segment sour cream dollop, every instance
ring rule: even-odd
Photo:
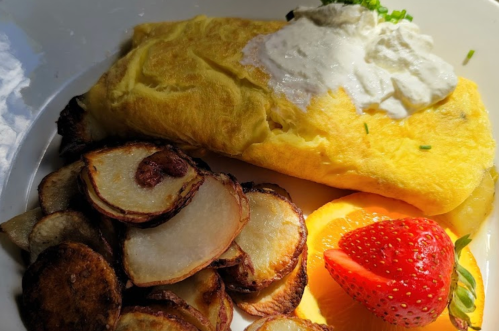
[[[300,7],[294,11],[296,19],[277,32],[266,36],[258,36],[250,41],[243,50],[244,56],[241,64],[260,67],[270,75],[270,86],[278,93],[283,93],[289,100],[305,111],[314,95],[321,95],[329,90],[336,91],[342,86],[352,99],[359,114],[368,109],[376,109],[386,111],[392,118],[403,118],[417,111],[425,108],[445,98],[455,89],[458,80],[451,65],[432,53],[433,40],[430,36],[421,34],[418,25],[403,19],[397,24],[379,21],[377,13],[358,5],[344,5],[335,3],[317,8]]]

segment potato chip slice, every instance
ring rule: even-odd
[[[84,166],[84,161],[77,161],[49,174],[42,180],[38,187],[39,199],[40,206],[45,214],[50,214],[58,211],[62,211],[69,208],[74,198],[80,195],[78,188],[78,176]]]
[[[144,224],[153,218],[154,218],[154,215],[141,215],[130,213],[124,213],[109,205],[99,198],[96,193],[91,183],[89,178],[87,169],[85,167],[81,173],[80,177],[84,192],[89,202],[96,210],[102,214],[111,218],[119,220],[127,223],[140,224]]]
[[[26,251],[29,251],[29,236],[35,224],[43,217],[43,213],[40,207],[35,209],[27,211],[26,212],[16,216],[0,225],[0,232],[4,232],[15,245]]]
[[[121,307],[121,293],[118,280],[114,271],[101,256],[84,244],[67,242],[49,248],[43,252],[35,262],[29,266],[22,280],[23,296],[25,311],[25,320],[30,330],[35,331],[42,330],[59,331],[92,331],[113,330],[119,316]]]
[[[147,296],[148,302],[148,307],[157,310],[162,311],[163,313],[177,316],[196,327],[200,331],[215,331],[215,329],[207,317],[198,310],[188,304],[173,292],[168,290],[154,290]]]
[[[61,157],[74,159],[80,156],[82,152],[86,150],[97,142],[103,139],[108,135],[99,122],[94,117],[91,113],[87,111],[86,106],[80,100],[85,96],[74,96],[69,102],[61,113],[57,122],[57,128],[58,134],[62,136],[61,144],[59,149],[59,153]]]
[[[305,319],[301,319],[297,317],[282,315],[274,315],[272,316],[263,318],[256,321],[246,328],[245,331],[281,331],[285,330],[302,331],[333,331],[333,327],[325,326],[327,325],[317,324]]]
[[[235,241],[249,257],[242,263],[233,267],[223,269],[222,273],[227,286],[230,290],[242,292],[252,292],[260,290],[268,286],[273,282],[280,279],[293,270],[305,245],[307,232],[301,210],[286,198],[271,190],[252,188],[246,192],[251,212],[250,220]]]
[[[240,232],[249,219],[242,217],[242,204],[247,202],[240,186],[228,176],[223,174],[207,175],[198,192],[189,204],[167,222],[152,229],[129,228],[126,233],[123,250],[124,267],[132,282],[138,286],[146,286],[175,283],[188,277],[207,266],[225,251]]]
[[[169,145],[162,146],[146,143],[130,143],[119,147],[102,149],[85,154],[84,158],[90,181],[98,197],[105,203],[126,214],[161,215],[182,207],[197,190],[203,181],[203,177],[188,156]]]
[[[129,307],[125,308],[117,323],[115,331],[199,331],[196,327],[177,316],[165,313],[159,310],[148,307],[143,307],[138,306],[134,307]]]
[[[109,245],[103,238],[98,229],[80,212],[67,210],[56,212],[46,216],[36,223],[29,236],[30,257],[31,263],[35,262],[39,254],[46,249],[66,241],[83,243],[100,253],[107,261],[111,262],[113,261],[111,249]]]
[[[221,310],[220,311],[219,317],[217,325],[218,325],[218,330],[221,331],[229,331],[232,329],[230,328],[233,318],[234,309],[232,300],[229,295],[225,292],[224,291],[223,300],[223,306]]]
[[[215,330],[220,331],[227,330],[227,323],[230,325],[232,318],[232,304],[227,301],[224,283],[218,273],[212,269],[207,268],[202,270],[190,277],[180,282],[173,284],[157,286],[153,291],[162,290],[167,290],[173,292],[187,303],[198,310],[205,316],[207,316]]]
[[[239,308],[251,315],[258,316],[268,316],[278,314],[288,314],[294,311],[300,302],[307,282],[306,266],[307,256],[306,248],[304,249],[294,270],[283,278],[274,282],[260,291],[253,293],[247,293],[229,292],[232,298]]]
[[[237,265],[243,261],[246,255],[246,254],[234,240],[227,250],[214,261],[210,265],[210,267],[215,268],[225,268]]]

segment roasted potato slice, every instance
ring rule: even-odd
[[[203,181],[203,177],[195,166],[193,161],[182,152],[170,145],[160,146],[148,143],[131,143],[117,147],[101,149],[87,153],[84,157],[88,176],[97,196],[108,205],[126,214],[159,215],[169,213],[184,206],[196,192]]]
[[[43,217],[43,213],[40,207],[35,209],[27,211],[24,213],[16,216],[0,225],[0,232],[4,232],[15,245],[26,251],[29,251],[29,236],[35,224]]]
[[[115,219],[119,220],[126,223],[139,224],[145,224],[149,221],[154,218],[154,215],[141,215],[130,213],[124,213],[114,208],[103,201],[98,197],[92,185],[88,176],[88,172],[86,168],[84,168],[81,173],[80,177],[82,186],[88,201],[97,211],[106,216]]]
[[[239,308],[251,315],[258,316],[268,316],[278,314],[289,314],[296,308],[301,300],[307,281],[306,265],[307,253],[305,248],[294,270],[283,278],[273,283],[269,286],[258,292],[252,293],[246,293],[230,292],[231,297]]]
[[[219,319],[217,324],[219,327],[219,331],[230,331],[231,329],[230,327],[233,319],[233,315],[234,311],[233,302],[229,295],[225,292],[224,291],[223,300],[223,306],[221,310],[220,309]]]
[[[61,113],[57,122],[57,128],[58,134],[62,136],[62,140],[59,150],[60,156],[73,159],[77,157],[85,150],[92,146],[94,142],[104,139],[107,135],[106,131],[102,128],[100,123],[93,117],[91,113],[86,110],[86,106],[79,100],[85,96],[76,96],[71,99],[68,104]]]
[[[206,316],[196,309],[188,304],[173,292],[168,290],[154,290],[146,297],[149,299],[148,306],[152,308],[163,312],[167,314],[178,316],[187,322],[193,325],[200,331],[215,331],[215,328]]]
[[[227,250],[214,261],[210,265],[210,267],[215,268],[225,268],[237,265],[243,261],[246,255],[246,254],[240,247],[236,242],[233,242]]]
[[[117,324],[115,331],[199,331],[196,327],[177,316],[165,313],[159,310],[153,309],[149,307],[143,307],[137,306],[135,307],[129,307],[125,308]]]
[[[173,292],[191,306],[195,308],[208,318],[216,331],[222,331],[227,329],[227,325],[232,319],[232,305],[230,305],[230,311],[226,311],[229,307],[227,300],[224,283],[218,273],[212,269],[207,268],[202,270],[190,277],[180,282],[173,284],[159,286],[155,287],[153,291],[166,290]]]
[[[245,329],[245,331],[281,331],[285,330],[302,331],[333,331],[335,328],[320,324],[314,323],[308,320],[301,319],[297,317],[282,315],[274,315],[272,316],[266,317],[258,320],[254,322]]]
[[[35,261],[40,253],[49,247],[59,244],[66,241],[77,242],[85,244],[101,254],[109,262],[113,261],[111,248],[97,228],[80,212],[67,210],[69,211],[61,211],[53,213],[42,218],[33,228],[29,236],[30,258],[31,262]]]
[[[241,184],[244,190],[249,190],[247,191],[257,189],[265,191],[272,191],[286,198],[291,201],[292,201],[292,199],[289,193],[289,192],[282,187],[277,184],[271,183],[259,183],[257,184],[253,182],[246,182],[248,183],[243,183]]]
[[[205,181],[190,203],[186,206],[175,216],[165,223],[153,229],[128,228],[123,245],[123,265],[129,277],[134,284],[141,287],[163,284],[169,284],[181,281],[207,266],[219,256],[228,249],[234,239],[241,231],[248,219],[242,216],[242,204],[247,202],[239,184],[230,177],[223,174],[205,176]]]
[[[56,171],[51,173],[44,178],[38,186],[39,200],[40,205],[43,211],[46,215],[52,213],[69,209],[73,200],[76,197],[80,195],[78,187],[78,176],[84,166],[84,161],[77,161],[64,167],[63,167]]]
[[[59,331],[81,331],[96,331],[113,330],[119,316],[121,307],[121,295],[118,280],[114,271],[102,256],[83,244],[66,242],[49,248],[41,253],[37,261],[29,266],[22,280],[23,300],[25,310],[26,322],[30,331]]]
[[[230,290],[249,293],[260,290],[268,286],[273,282],[282,278],[294,269],[306,242],[307,232],[301,210],[286,198],[271,190],[251,188],[245,193],[249,201],[251,215],[249,221],[235,241],[247,255],[246,259],[240,264],[233,267],[222,269],[222,274],[227,286]]]

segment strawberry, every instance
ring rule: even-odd
[[[407,327],[421,327],[432,322],[449,306],[452,321],[459,330],[467,330],[471,322],[466,314],[474,310],[474,296],[473,277],[457,264],[461,249],[471,241],[467,236],[456,241],[456,250],[448,235],[435,221],[424,218],[407,218],[403,219],[378,222],[345,234],[339,242],[339,249],[327,250],[324,254],[327,269],[331,275],[349,295],[364,305],[377,316],[390,323]]]

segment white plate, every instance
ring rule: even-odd
[[[24,102],[32,108],[37,115],[33,124],[18,148],[0,199],[0,223],[36,204],[36,188],[41,178],[61,164],[57,157],[58,138],[55,131],[55,122],[60,111],[72,96],[85,92],[115,59],[120,43],[130,36],[130,27],[141,22],[186,19],[198,14],[222,16],[238,16],[259,19],[280,19],[291,9],[300,4],[319,5],[315,1],[283,0],[212,0],[208,1],[184,0],[143,1],[121,0],[63,1],[47,0],[42,3],[35,0],[3,0],[0,9],[0,32],[4,32],[13,44],[13,55],[21,61],[26,71],[31,73],[31,84],[23,92]],[[458,74],[475,80],[479,85],[485,105],[489,109],[496,133],[499,128],[499,95],[496,90],[499,85],[499,67],[496,62],[499,51],[499,4],[491,0],[387,0],[382,3],[392,9],[408,9],[424,32],[434,36],[436,53],[454,65]],[[241,180],[270,181],[279,183],[288,189],[296,202],[307,213],[341,194],[334,189],[256,168],[236,161],[215,157],[209,160],[216,170],[229,170]],[[494,309],[499,305],[499,215],[497,207],[472,246],[484,274],[487,294],[484,331],[496,331],[499,319]],[[0,242],[0,330],[25,331],[18,312],[18,306],[23,265],[18,251],[1,235]],[[247,323],[244,317],[237,315],[234,320],[233,331],[241,331]],[[462,64],[470,48],[477,51],[467,66]],[[20,104],[10,104],[9,113],[19,112]]]

